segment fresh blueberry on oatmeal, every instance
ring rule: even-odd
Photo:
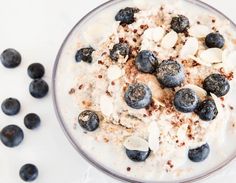
[[[161,62],[157,68],[156,73],[157,78],[160,83],[164,86],[168,88],[171,88],[179,86],[184,80],[185,79],[184,70],[183,66],[179,63],[175,61],[171,60],[164,60],[166,61]]]
[[[205,43],[208,48],[222,48],[224,46],[225,42],[224,38],[221,34],[216,32],[217,33],[211,33],[207,35],[205,39]]]
[[[214,120],[216,117],[218,113],[218,111],[216,107],[215,102],[211,99],[207,99],[201,102],[200,103],[196,110],[196,112],[200,118],[201,119],[205,121],[207,121]]]
[[[139,10],[137,8],[127,7],[123,9],[122,9],[116,14],[115,19],[116,21],[120,21],[120,23],[131,24],[135,21],[135,19],[134,14],[138,12]]]
[[[82,48],[77,51],[75,57],[76,62],[85,61],[83,62],[91,63],[93,59],[92,58],[92,54],[95,50],[91,47],[85,47],[87,48]]]
[[[118,61],[118,60],[120,56],[124,58],[128,55],[129,55],[129,45],[126,43],[117,43],[117,45],[116,43],[110,51],[110,58],[114,61]]]
[[[171,21],[171,30],[172,28],[175,32],[179,33],[182,33],[188,29],[190,25],[189,20],[186,16],[182,15],[178,15],[178,16],[173,17]]]
[[[210,152],[210,148],[207,142],[206,144],[204,144],[201,146],[194,149],[190,149],[188,152],[188,156],[191,161],[196,162],[201,162],[205,160],[208,156]]]
[[[152,94],[150,89],[147,85],[139,83],[134,83],[136,84],[129,85],[128,88],[125,93],[124,97],[126,104],[132,108],[137,109],[139,109],[147,107],[151,103],[152,99]]]
[[[228,81],[224,76],[220,74],[215,73],[210,75],[206,78],[205,79],[203,83],[203,87],[207,92],[215,94],[217,97],[221,97],[225,95],[229,92],[230,88],[230,85]]]
[[[87,131],[95,131],[99,126],[99,118],[97,114],[93,111],[89,110],[86,110],[84,111],[79,114],[78,121],[81,127]]]

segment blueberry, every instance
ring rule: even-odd
[[[135,21],[134,14],[138,12],[140,10],[136,8],[127,7],[123,9],[122,9],[116,14],[115,19],[116,21],[120,21],[121,25],[122,23],[127,24],[131,24]]]
[[[91,63],[93,58],[92,59],[92,54],[95,50],[91,47],[87,47],[85,48],[81,48],[81,49],[77,51],[75,56],[76,62],[85,61],[83,62]]]
[[[188,156],[191,161],[196,162],[200,162],[205,160],[208,156],[210,151],[210,147],[209,147],[208,143],[206,143],[199,147],[194,149],[190,149],[188,152]]]
[[[42,78],[45,72],[44,66],[42,64],[38,63],[34,63],[30,65],[29,66],[27,70],[29,77],[33,79],[37,79]]]
[[[14,68],[18,66],[19,64],[20,66],[21,61],[21,57],[20,53],[16,50],[11,48],[4,50],[1,55],[0,58],[1,61],[3,65],[7,68]]]
[[[12,147],[10,148],[17,146],[22,142],[24,138],[24,134],[21,128],[15,125],[9,125],[5,127],[4,127],[1,132],[1,140],[4,145],[8,147]]]
[[[203,87],[208,93],[212,93],[216,95],[218,97],[224,96],[225,95],[229,92],[230,88],[230,84],[229,83],[225,77],[226,76],[224,76],[220,74],[211,74],[205,79],[203,83]]]
[[[180,33],[182,33],[186,31],[189,27],[190,23],[189,24],[189,20],[186,16],[182,15],[178,15],[178,16],[172,18],[171,23],[171,30],[172,28],[175,32]]]
[[[199,100],[197,95],[195,91],[191,89],[187,88],[183,88],[176,92],[175,96],[174,97],[174,105],[177,110],[184,113],[193,112],[196,108],[198,104]]]
[[[88,110],[86,110],[84,111],[79,114],[78,121],[81,127],[86,130],[89,131],[95,131],[99,126],[99,121],[100,121],[98,116],[94,111]]]
[[[37,128],[40,124],[41,121],[39,116],[37,114],[33,113],[31,113],[27,114],[24,118],[24,122],[25,126],[29,129],[33,129]]]
[[[139,52],[136,58],[135,63],[137,69],[142,72],[147,73],[153,73],[155,71],[158,64],[158,60],[156,55],[151,51],[146,50],[142,50],[144,51]]]
[[[225,42],[224,38],[221,34],[217,33],[211,33],[207,35],[205,39],[205,43],[208,48],[221,48],[223,47]]]
[[[144,151],[132,150],[126,149],[126,154],[130,160],[134,161],[135,162],[141,162],[146,160],[150,154],[150,148],[148,151]]]
[[[26,164],[22,166],[19,172],[19,174],[22,180],[28,182],[34,181],[38,176],[38,169],[35,165],[31,164]]]
[[[128,106],[135,109],[139,109],[147,107],[151,102],[152,100],[152,94],[150,89],[147,85],[138,83],[134,84],[132,84],[130,85],[125,93],[124,98]]]
[[[200,118],[201,119],[205,121],[209,121],[215,119],[216,115],[217,117],[218,111],[216,107],[215,102],[211,99],[207,99],[203,101],[199,104],[199,105],[196,110],[196,112]]]
[[[114,45],[112,49],[111,51],[110,49],[110,58],[114,61],[118,61],[119,57],[121,56],[125,58],[128,54],[129,56],[129,49],[130,49],[128,44],[124,43],[118,43]]]
[[[40,79],[36,79],[34,80],[30,83],[29,90],[30,94],[34,97],[37,98],[41,98],[45,96],[46,96],[46,93],[47,95],[49,89],[48,85],[44,80]]]
[[[184,80],[185,79],[184,70],[183,66],[177,62],[175,61],[170,60],[166,60],[166,61],[161,62],[157,68],[157,78],[160,83],[164,86],[168,88],[171,88],[179,86]]]
[[[6,99],[2,102],[1,107],[4,114],[5,112],[5,114],[10,116],[15,115],[19,112],[21,107],[20,103],[17,99],[13,98],[8,98]]]

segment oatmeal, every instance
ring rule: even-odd
[[[58,85],[64,93],[59,96],[71,98],[64,105],[65,118],[71,129],[76,126],[72,133],[76,135],[81,146],[89,155],[106,167],[127,176],[145,181],[170,180],[179,180],[197,175],[215,166],[228,156],[236,149],[234,144],[224,152],[221,151],[232,143],[232,138],[236,136],[235,125],[235,118],[232,113],[235,109],[231,97],[236,85],[234,77],[236,54],[235,35],[229,22],[204,10],[200,15],[196,12],[186,12],[180,4],[190,5],[182,0],[176,1],[172,4],[158,2],[151,8],[142,5],[148,2],[136,0],[118,8],[110,23],[111,31],[99,39],[96,34],[93,40],[89,32],[79,35],[80,39],[75,36],[71,42],[75,42],[76,47],[68,47],[67,50],[76,50],[74,55],[72,51],[65,53],[66,61],[70,66],[61,67],[59,72],[73,73],[64,86]],[[103,157],[99,156],[101,152]]]

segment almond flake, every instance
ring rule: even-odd
[[[140,137],[136,136],[129,136],[131,137],[126,138],[123,145],[124,145],[125,148],[129,150],[143,151],[145,152],[149,150],[149,147],[148,142]]]
[[[215,63],[219,63],[222,62],[222,55],[223,53],[221,49],[217,48],[210,48],[208,49],[203,51],[199,53],[199,58],[204,62],[211,64]]]
[[[107,76],[110,81],[113,81],[120,78],[123,74],[123,73],[119,66],[115,65],[111,65],[107,70]]]
[[[100,109],[103,114],[104,115],[108,117],[113,113],[113,103],[112,98],[106,95],[102,95],[100,98]]]
[[[159,149],[159,141],[160,131],[158,127],[156,122],[154,121],[152,122],[151,122],[148,128],[149,135],[148,142],[150,149],[155,152]]]
[[[210,28],[204,25],[200,25],[196,24],[198,25],[192,25],[194,26],[190,27],[189,31],[188,31],[190,35],[194,37],[201,38],[206,37],[206,35],[207,35],[211,32]]]
[[[165,33],[165,31],[162,27],[159,27],[155,28],[150,28],[145,31],[143,35],[143,39],[147,39],[155,42],[159,42],[163,37]]]
[[[180,51],[180,56],[182,59],[186,59],[190,57],[189,56],[195,55],[198,50],[199,44],[198,45],[198,41],[195,37],[191,37],[189,38],[188,38],[185,44]]]
[[[170,48],[174,47],[178,39],[178,34],[174,31],[172,31],[168,33],[163,37],[161,44],[162,47],[166,49],[170,49]]]
[[[206,95],[207,97],[207,92],[202,88],[196,85],[190,84],[188,84],[183,87],[185,88],[189,88],[195,91],[200,99],[205,99]]]

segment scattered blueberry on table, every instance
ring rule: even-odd
[[[15,115],[20,111],[21,106],[19,101],[15,98],[8,98],[4,100],[1,105],[1,110],[2,108],[3,113],[5,113],[5,114],[10,116]]]
[[[7,68],[14,68],[18,66],[19,64],[20,66],[21,61],[22,57],[21,59],[21,54],[16,50],[11,48],[7,48],[9,49],[4,50],[1,55],[0,58],[1,61],[4,67],[5,66]]]
[[[24,118],[24,126],[25,124],[26,128],[31,129],[31,130],[36,128],[40,125],[41,121],[39,116],[37,114],[33,113],[31,113],[27,114]]]
[[[128,86],[128,88],[125,93],[124,97],[126,104],[130,107],[135,109],[139,109],[144,108],[150,105],[152,101],[152,93],[150,89],[147,85],[139,83],[135,83]]]
[[[19,172],[19,174],[22,180],[27,182],[31,182],[35,180],[38,176],[39,172],[38,174],[38,169],[35,165],[31,164],[26,164],[22,166]]]
[[[29,89],[30,94],[34,97],[37,98],[42,98],[47,95],[49,88],[47,83],[42,79],[37,79],[33,80],[30,84]]]
[[[11,148],[14,147],[18,146],[23,140],[24,138],[24,134],[22,130],[19,126],[13,125],[9,125],[5,127],[1,130],[1,140],[4,145]]]
[[[92,132],[90,131],[94,131],[99,127],[99,123],[100,121],[98,115],[93,111],[89,110],[86,110],[84,111],[79,114],[78,121],[80,125],[84,130],[88,131]]]
[[[42,64],[38,63],[34,63],[30,65],[29,66],[27,70],[27,72],[30,78],[34,79],[38,79],[43,77],[45,72],[44,66]]]

